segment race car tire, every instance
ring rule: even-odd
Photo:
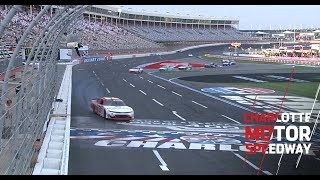
[[[106,111],[104,109],[104,118],[108,118],[106,116]]]

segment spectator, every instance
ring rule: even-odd
[[[4,108],[6,112],[5,113],[6,115],[5,116],[4,127],[2,133],[2,138],[5,139],[9,139],[12,135],[12,129],[13,125],[12,120],[13,120],[12,118],[12,114],[9,109],[12,104],[12,100],[8,99],[4,105]]]
[[[21,82],[19,82],[19,84],[15,89],[16,94],[18,94],[20,90],[21,86]]]

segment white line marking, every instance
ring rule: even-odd
[[[250,161],[246,160],[246,163],[250,165],[252,167],[257,170],[259,170],[259,168],[252,163]],[[237,156],[239,158],[243,160],[245,160],[242,156],[238,154],[233,152],[233,154]],[[268,171],[261,171],[264,173],[268,175],[274,175]]]
[[[126,78],[125,80],[124,78],[123,81],[127,82]]]
[[[235,78],[251,81],[254,82],[266,82],[268,81],[257,80],[259,79],[250,78],[242,76],[231,76]]]
[[[152,81],[148,80],[148,82],[153,83]]]
[[[107,87],[106,90],[109,94],[110,92],[108,88]]]
[[[104,83],[102,82],[101,81],[101,85],[104,86]]]
[[[95,74],[95,71],[92,72]]]
[[[186,119],[185,119],[179,115],[178,115],[176,111],[172,111],[174,115],[175,115],[182,120],[186,121]]]
[[[134,85],[130,83],[130,86],[135,87]]]
[[[194,103],[205,108],[207,108],[207,107],[197,102],[193,101],[192,102]]]
[[[164,105],[157,101],[158,100],[152,99],[153,101],[162,106],[164,106]]]
[[[140,90],[139,90],[142,94],[147,95],[144,91]]]
[[[224,115],[220,115],[230,120],[239,124],[241,124],[241,123],[231,118]]]
[[[159,87],[163,89],[167,89],[166,88],[160,85],[156,85]]]
[[[289,78],[281,76],[269,75],[265,76],[268,77],[269,77],[282,80],[289,80]],[[309,82],[309,81],[297,79],[291,78],[291,81],[294,82]]]
[[[183,96],[173,91],[172,92],[172,93],[177,95],[181,97]]]
[[[281,165],[281,161],[284,154],[284,150],[280,157],[278,164],[278,168],[277,169],[276,174],[277,176]]]
[[[145,79],[143,77],[139,76],[140,79]]]
[[[159,165],[162,170],[165,171],[169,171],[169,168],[168,170],[167,165],[160,155],[157,150],[153,150],[153,152],[159,161],[160,161],[161,165]]]

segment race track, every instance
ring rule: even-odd
[[[79,65],[73,67],[71,137],[69,167],[69,174],[103,174],[107,175],[148,174],[252,174],[257,174],[262,154],[249,155],[245,164],[244,159],[246,155],[244,149],[244,126],[242,118],[243,113],[251,110],[250,105],[245,105],[222,98],[217,94],[206,95],[197,88],[187,86],[177,81],[168,81],[173,77],[161,77],[158,72],[153,74],[145,73],[138,75],[129,74],[128,69],[142,64],[164,60],[185,59],[190,52],[195,56],[204,54],[221,52],[227,46],[198,49],[160,57],[156,56],[87,63]],[[135,110],[135,120],[128,122],[121,122],[105,120],[92,112],[90,108],[91,99],[104,96],[119,97]],[[320,165],[320,161],[315,158],[320,156],[302,156],[300,168],[294,168],[298,155],[289,155],[283,156],[281,169],[278,174],[320,174],[316,167]],[[276,174],[280,155],[266,155],[262,168],[261,174]],[[182,74],[172,72],[174,78]]]

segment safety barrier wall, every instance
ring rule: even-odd
[[[46,134],[38,156],[38,159],[33,172],[33,175],[67,175],[68,171],[69,150],[70,134],[71,107],[72,78],[72,65],[67,65],[60,88],[57,98],[58,99],[62,100],[62,102],[54,102],[52,106],[54,108],[53,113],[48,115],[47,120],[49,123],[48,127],[46,130]]]
[[[95,57],[101,57],[98,59],[103,59],[103,57],[104,57],[105,60],[120,59],[132,58],[139,57],[143,57],[157,55],[165,55],[172,54],[189,50],[194,49],[205,47],[217,46],[229,44],[231,43],[220,42],[222,43],[206,44],[204,44],[193,46],[188,47],[172,51],[162,52],[157,52],[141,53],[129,54],[123,55],[105,56],[92,56],[85,57],[90,59],[92,57],[91,61],[95,61],[94,58]],[[243,42],[243,44],[269,44],[272,42]],[[80,60],[80,63],[84,63],[84,59],[86,58],[82,58],[82,60]],[[87,60],[88,63],[91,60]]]

